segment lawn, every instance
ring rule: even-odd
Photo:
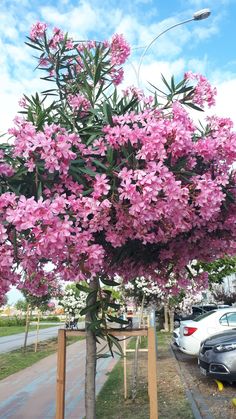
[[[147,353],[140,353],[139,356],[137,393],[134,401],[131,397],[133,362],[134,354],[127,354],[128,374],[128,399],[124,401],[123,380],[123,360],[120,360],[109,375],[108,379],[97,398],[97,419],[145,419],[149,417],[149,403],[147,383]],[[158,360],[157,364],[158,374],[158,407],[159,419],[171,419],[176,418],[193,419],[194,417],[185,395],[185,390],[176,368],[176,362],[169,349],[170,341],[170,334],[162,333],[158,333]],[[135,347],[134,340],[128,347]],[[141,346],[145,346],[145,341]]]
[[[32,365],[42,359],[56,352],[57,350],[57,338],[53,338],[48,340],[39,342],[38,345],[38,351],[34,353],[34,345],[29,345],[24,353],[22,349],[18,349],[7,353],[0,354],[0,380],[23,369]],[[69,345],[84,338],[78,337],[66,337],[67,345]]]
[[[0,337],[6,336],[10,336],[11,335],[25,332],[25,326],[4,326],[0,327]],[[43,324],[43,325],[41,324],[39,328],[42,329],[48,328],[50,327],[54,327],[58,324],[59,325],[60,323],[56,323],[54,324],[47,325]],[[29,329],[29,331],[36,331],[36,325],[31,325]]]

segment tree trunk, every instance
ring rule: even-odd
[[[95,334],[90,330],[88,330],[88,326],[91,322],[91,316],[90,312],[87,312],[85,320],[85,327],[87,331],[86,336],[86,361],[85,384],[85,401],[86,419],[96,419],[96,385],[95,381],[96,377],[96,343]],[[98,286],[98,279],[94,279],[90,284],[90,288],[91,288],[95,291],[90,297],[88,302],[87,300],[87,305],[91,305],[96,303]]]
[[[29,329],[30,321],[30,304],[28,304],[27,309],[26,319],[25,334],[23,349],[24,353],[26,351],[27,341]]]
[[[173,332],[174,328],[174,308],[171,308],[169,311],[170,328],[170,332]]]
[[[166,304],[164,304],[164,328],[167,333],[169,331],[169,327],[168,314],[168,305]]]
[[[136,397],[137,393],[137,385],[138,367],[138,351],[140,339],[140,337],[139,335],[136,339],[135,353],[134,360],[134,364],[132,382],[132,399],[133,401]],[[140,329],[143,319],[143,313],[144,307],[145,295],[143,295],[141,307],[139,322],[138,326]]]

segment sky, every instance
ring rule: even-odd
[[[110,39],[114,33],[122,33],[132,47],[132,54],[126,67],[126,75],[123,86],[137,85],[137,79],[136,74],[142,53],[147,45],[167,28],[191,18],[194,12],[204,8],[210,8],[211,14],[207,20],[189,22],[171,30],[159,37],[150,48],[144,57],[140,70],[141,87],[146,87],[150,82],[161,88],[160,74],[164,74],[167,79],[173,74],[177,80],[181,80],[186,70],[204,74],[217,89],[218,93],[215,109],[210,112],[225,117],[231,117],[236,127],[235,97],[236,91],[236,51],[235,47],[236,31],[236,0],[120,0],[47,0],[0,0],[0,110],[0,133],[6,132],[8,128],[13,127],[13,119],[19,109],[18,101],[24,93],[30,95],[46,89],[44,82],[40,79],[41,73],[35,69],[36,63],[33,50],[27,47],[24,43],[32,25],[38,21],[45,22],[52,28],[56,26],[62,29],[75,39],[94,39],[99,40]]]
[[[137,80],[134,69],[138,68],[140,57],[144,49],[135,49],[139,47],[145,47],[159,34],[170,26],[191,18],[195,11],[205,8],[211,8],[211,16],[206,20],[190,22],[173,29],[162,35],[150,48],[144,58],[140,71],[141,87],[147,86],[148,81],[160,87],[160,74],[170,77],[173,73],[179,81],[187,70],[203,73],[218,90],[217,104],[214,113],[232,118],[236,125],[236,117],[234,107],[234,92],[236,92],[236,51],[235,47],[236,31],[236,0],[187,0],[116,0],[47,0],[1,0],[0,23],[0,107],[1,111],[0,122],[0,133],[5,132],[12,124],[13,119],[19,109],[18,102],[23,94],[33,94],[37,91],[45,90],[46,86],[40,78],[42,74],[34,69],[36,65],[33,50],[27,47],[24,43],[32,25],[38,21],[45,22],[52,28],[56,26],[67,32],[76,39],[92,39],[101,40],[111,38],[113,33],[122,33],[133,48],[131,57],[126,68],[126,77],[123,85],[137,85]]]

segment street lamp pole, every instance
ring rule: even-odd
[[[149,49],[157,39],[167,32],[178,26],[194,21],[202,20],[207,18],[211,15],[210,9],[203,9],[199,11],[198,11],[193,14],[192,18],[182,21],[169,27],[156,36],[146,47],[143,52],[140,58],[137,74],[137,79],[138,85],[139,87],[140,77],[140,71],[143,60],[146,54]]]

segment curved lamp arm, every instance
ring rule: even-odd
[[[137,72],[137,79],[138,85],[139,87],[140,77],[140,71],[143,60],[146,54],[149,49],[157,39],[170,30],[178,26],[188,23],[192,21],[198,20],[202,20],[208,18],[210,15],[210,9],[203,9],[199,11],[198,11],[193,14],[193,17],[184,21],[182,21],[169,27],[156,36],[146,47],[142,54],[140,58],[139,64]]]

